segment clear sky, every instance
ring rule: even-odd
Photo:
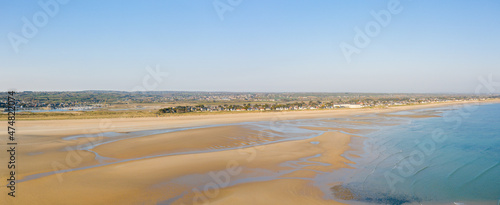
[[[500,0],[459,1],[455,0],[396,1],[324,0],[313,1],[299,0],[200,0],[196,1],[178,0],[146,1],[104,0],[74,0],[67,2],[52,0],[2,0],[0,4],[0,92],[9,89],[42,91],[65,90],[117,90],[130,91],[139,86],[149,90],[217,91],[364,92],[473,92],[479,83],[478,77],[492,74],[495,80],[500,82]],[[360,53],[350,53],[348,62],[340,44],[353,46]],[[155,70],[157,65],[161,71],[169,75],[151,76],[148,66]],[[372,12],[390,14],[390,22],[385,15],[379,23]],[[368,36],[369,44],[360,40],[356,27]],[[367,24],[369,29],[371,36],[366,34]]]

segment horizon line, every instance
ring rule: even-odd
[[[451,95],[449,94],[478,95],[470,92],[369,92],[335,91],[331,92],[317,91],[208,91],[200,90],[196,91],[178,90],[161,90],[139,91],[115,90],[65,90],[67,91],[61,90],[24,90],[20,91],[14,90],[9,90],[5,91],[0,91],[0,93],[6,93],[12,91],[19,93],[24,92],[37,92],[41,93],[58,92],[114,92],[137,93],[160,92],[188,92],[197,93],[195,92],[204,93],[313,93],[336,94],[342,93],[349,94],[444,94]],[[500,94],[500,92],[496,93],[482,94],[479,95],[495,95]]]

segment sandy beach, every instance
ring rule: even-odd
[[[0,0],[3,38],[0,89],[0,181],[5,182],[0,191],[0,205],[308,205],[350,204],[355,205],[473,205],[500,204],[500,72],[498,68],[500,51],[500,1],[365,1],[253,1],[231,0],[191,1],[85,1],[51,0],[24,1]]]
[[[18,153],[17,198],[7,198],[6,189],[0,190],[0,204],[208,204],[341,204],[326,195],[309,180],[320,172],[332,172],[341,168],[349,168],[352,162],[344,156],[345,151],[360,149],[362,138],[358,135],[372,131],[354,126],[373,123],[383,116],[389,116],[394,112],[462,104],[462,102],[393,107],[382,109],[351,109],[287,112],[239,113],[220,115],[186,116],[158,118],[130,118],[81,120],[17,121]],[[333,123],[337,126],[299,126],[297,132],[279,131],[284,127],[280,122],[301,119],[319,119],[335,118],[324,123]],[[416,118],[438,117],[432,113],[399,115],[399,117]],[[0,179],[6,181],[7,169],[2,165]],[[150,130],[180,129],[176,131],[156,133]],[[245,122],[259,123],[259,129],[246,125]],[[7,137],[4,125],[0,130],[2,140]],[[262,180],[245,181],[260,175]],[[297,137],[289,140],[284,135]],[[303,138],[304,133],[313,133]],[[2,141],[2,150],[6,147]]]

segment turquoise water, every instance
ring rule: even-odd
[[[357,195],[360,202],[389,204],[418,203],[444,203],[448,204],[459,203],[472,204],[477,203],[496,204],[500,197],[500,104],[487,104],[485,105],[472,105],[443,109],[445,108],[434,109],[443,117],[405,120],[402,125],[388,127],[367,135],[368,139],[364,141],[364,151],[361,158],[353,158],[355,170],[344,170],[343,178],[339,179],[345,181],[344,186]]]

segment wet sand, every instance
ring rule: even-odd
[[[264,182],[256,182],[239,185],[221,190],[220,197],[215,201],[210,204],[343,204],[333,200],[328,200],[322,199],[323,193],[305,180],[295,179],[280,179]],[[261,188],[266,186],[266,189]]]
[[[15,204],[52,204],[56,201],[62,204],[99,204],[113,202],[113,204],[135,204],[147,201],[157,202],[167,199],[190,189],[179,186],[169,185],[159,186],[156,191],[154,186],[187,175],[193,175],[229,169],[234,170],[264,168],[273,172],[283,171],[290,168],[279,166],[280,163],[320,154],[321,156],[310,159],[313,164],[309,168],[310,170],[325,171],[332,171],[336,169],[349,167],[349,161],[340,155],[349,149],[350,135],[336,132],[329,132],[311,139],[284,142],[240,149],[206,153],[178,155],[152,158],[132,161],[64,173],[60,175],[52,175],[19,183],[19,193],[29,193],[29,196],[23,196],[15,199]],[[224,195],[212,197],[207,194],[208,201],[215,202]],[[184,200],[191,201],[195,196],[188,194],[177,203]],[[289,192],[286,198],[302,198]],[[314,164],[314,162],[321,162],[328,163],[328,165]],[[234,179],[239,177],[240,173],[231,175]],[[313,145],[312,141],[321,142]],[[309,177],[306,173],[301,177]],[[224,188],[220,191],[225,193]],[[157,190],[167,190],[162,192]]]
[[[276,140],[277,137],[271,138],[266,132],[260,132],[238,126],[221,126],[219,127],[202,128],[148,136],[123,140],[99,146],[93,149],[102,156],[121,159],[137,158],[147,156],[181,152],[198,151],[218,149],[231,148],[249,145],[253,143],[259,143],[266,142],[270,140]]]
[[[349,168],[350,161],[342,155],[352,148],[351,138],[364,130],[342,127],[302,127],[305,129],[323,131],[321,135],[312,138],[289,141],[280,141],[279,137],[270,137],[272,133],[280,133],[274,130],[262,131],[253,130],[237,125],[229,125],[180,131],[114,141],[110,138],[99,136],[65,140],[67,136],[109,132],[124,133],[145,130],[163,129],[263,121],[268,121],[269,127],[276,126],[273,122],[296,119],[335,118],[384,113],[449,105],[451,104],[432,104],[428,105],[398,107],[383,109],[357,109],[264,113],[246,113],[208,116],[188,116],[157,118],[72,120],[38,121],[17,121],[18,151],[18,167],[17,178],[21,179],[34,174],[71,169],[81,169],[57,174],[51,173],[47,175],[17,183],[17,198],[7,197],[6,188],[0,190],[0,204],[154,204],[158,203],[193,204],[193,199],[219,204],[264,204],[268,202],[290,202],[286,204],[331,204],[336,202],[324,198],[324,193],[310,183],[309,179],[315,176],[317,172],[331,172],[340,168]],[[272,176],[273,180],[243,182],[225,186],[219,186],[217,190],[202,190],[214,180],[207,177],[207,173],[228,173],[232,182],[253,175]],[[307,165],[307,169],[295,169],[282,164],[304,158],[308,159],[296,164]],[[1,126],[0,131],[2,149],[5,149],[6,126]],[[110,142],[88,150],[80,150],[83,146],[98,142]],[[8,172],[5,166],[0,166],[0,179],[5,181]],[[103,161],[95,159],[97,153],[107,159]],[[337,121],[337,123],[353,122],[370,123],[367,121]],[[197,151],[200,153],[175,154],[174,153]],[[273,142],[269,144],[251,146],[263,142]],[[199,198],[193,188],[199,188]],[[238,174],[230,174],[239,170]],[[346,134],[338,131],[354,134]]]
[[[312,130],[329,131],[335,130],[336,131],[341,131],[349,133],[355,134],[363,132],[362,130],[358,129],[346,128],[328,127],[318,127],[305,126],[301,127],[298,128],[300,128]]]

